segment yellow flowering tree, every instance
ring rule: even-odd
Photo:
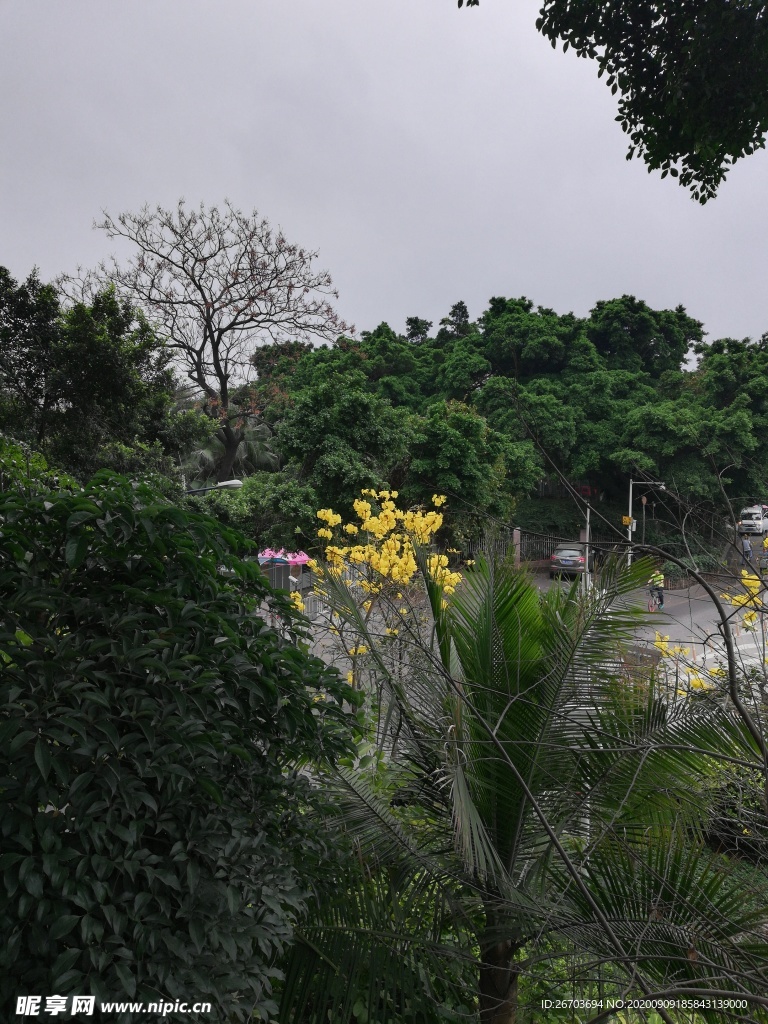
[[[378,641],[376,654],[381,656],[389,645],[399,643],[401,656],[404,637],[425,622],[425,582],[440,589],[442,601],[447,602],[462,580],[461,573],[452,568],[449,555],[430,550],[443,524],[444,495],[432,495],[431,508],[419,507],[406,510],[398,507],[398,491],[365,489],[353,503],[353,517],[345,523],[340,514],[330,508],[319,508],[317,517],[321,524],[316,533],[323,543],[323,559],[310,561],[309,566],[316,576],[316,592],[329,602],[328,630],[351,665],[347,679],[355,684],[359,683],[365,656],[371,654],[370,643],[362,641],[373,632]]]

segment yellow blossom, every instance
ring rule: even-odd
[[[341,521],[341,516],[336,513],[334,513],[332,509],[319,509],[316,514],[317,518],[327,523],[331,527],[338,525]]]
[[[690,674],[688,680],[689,686],[693,689],[711,689],[713,685],[701,676],[697,674]]]
[[[294,608],[302,614],[305,610],[305,604],[299,591],[293,591],[289,593],[291,601]]]
[[[363,498],[354,500],[353,506],[360,525],[348,523],[341,528],[343,533],[356,539],[361,534],[365,541],[343,546],[329,544],[325,549],[326,571],[336,576],[354,566],[354,585],[368,596],[385,592],[393,584],[403,587],[410,585],[419,572],[415,546],[430,544],[443,523],[443,515],[434,508],[403,511],[396,506],[397,492],[386,490],[374,491],[369,488],[362,491]],[[451,572],[447,554],[428,555],[428,574],[446,596],[452,594],[461,581],[461,574]],[[316,514],[326,524],[319,535],[332,541],[331,528],[340,522],[340,517],[331,509],[322,509]],[[445,501],[444,495],[434,495],[438,505]],[[397,591],[397,600],[403,599],[402,591]],[[406,614],[409,610],[404,608],[400,614]],[[367,611],[370,603],[363,603]]]
[[[332,539],[333,535],[332,530],[325,528],[320,528],[317,532],[317,536],[326,539]]]
[[[365,522],[371,517],[371,506],[369,502],[367,502],[357,499],[353,503],[353,508],[360,519]]]
[[[435,507],[439,507],[443,505],[447,499],[445,495],[433,494],[432,498],[432,502]]]
[[[348,650],[348,656],[353,657],[360,656],[368,653],[368,648],[364,645],[359,645],[352,648]]]
[[[352,685],[354,682],[354,674],[351,670],[347,672],[346,676],[346,680],[348,684]]]
[[[653,645],[658,649],[663,657],[669,656],[669,635],[663,636],[658,632],[656,632],[656,637]]]

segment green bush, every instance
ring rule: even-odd
[[[239,530],[256,543],[259,548],[285,548],[290,551],[317,545],[316,529],[318,525],[316,511],[320,504],[313,487],[300,483],[284,473],[260,472],[246,478],[238,491],[215,490],[203,496],[189,498],[190,505],[210,513],[226,525]]]
[[[60,487],[70,489],[79,489],[79,484],[72,478],[49,468],[48,464],[44,456],[24,442],[20,442],[0,432],[0,492],[9,491],[29,491],[47,490],[53,487]]]
[[[663,562],[662,571],[667,580],[681,580],[689,575],[688,569],[694,569],[700,573],[713,573],[718,571],[721,564],[715,555],[705,553],[697,555],[695,559],[688,557],[680,558],[684,565],[682,566],[670,561]]]
[[[341,702],[351,693],[334,672],[264,625],[257,611],[261,600],[274,600],[288,620],[291,611],[269,592],[255,565],[241,561],[244,540],[209,518],[180,509],[145,487],[101,476],[80,493],[0,494],[0,867],[4,883],[0,890],[0,1002],[9,1020],[16,993],[91,993],[106,999],[156,1000],[161,997],[211,1000],[218,1020],[241,1020],[269,1012],[276,959],[289,939],[306,892],[295,866],[314,846],[302,823],[308,784],[297,768],[306,757],[331,760],[348,748],[350,719]]]

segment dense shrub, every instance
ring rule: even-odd
[[[332,759],[347,748],[350,723],[341,703],[349,691],[332,671],[265,626],[258,613],[259,602],[273,599],[256,567],[241,560],[243,540],[210,519],[175,507],[147,488],[103,476],[79,493],[0,494],[0,865],[4,883],[0,890],[0,1000],[9,1018],[16,993],[92,993],[110,999],[194,998],[211,1000],[217,1020],[243,1020],[268,1009],[275,961],[303,904],[304,889],[295,867],[297,848],[312,849],[300,813],[308,785],[295,767],[305,758]]]
[[[203,496],[188,498],[190,506],[210,513],[226,525],[235,528],[254,541],[259,548],[286,548],[289,552],[317,544],[315,533],[317,527],[316,510],[320,505],[312,487],[298,482],[284,473],[258,472],[246,478],[241,489],[236,491],[217,490]]]
[[[689,577],[688,568],[693,569],[701,573],[715,573],[721,570],[721,562],[715,555],[704,553],[698,555],[693,559],[686,557],[682,558],[683,566],[671,561],[665,561],[662,566],[663,573],[668,580],[682,580]]]

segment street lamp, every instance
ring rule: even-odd
[[[184,492],[187,495],[196,495],[205,493],[216,490],[236,490],[242,488],[243,484],[242,480],[234,479],[220,482],[213,486],[209,487],[191,489]]]
[[[635,481],[630,478],[629,485],[629,504],[628,515],[625,519],[625,525],[627,525],[628,546],[627,563],[628,567],[631,566],[632,558],[632,534],[634,526],[634,522],[632,513],[633,507],[633,487],[634,483],[643,484],[650,487],[658,487],[662,491],[666,490],[666,486],[664,482],[643,480]]]

